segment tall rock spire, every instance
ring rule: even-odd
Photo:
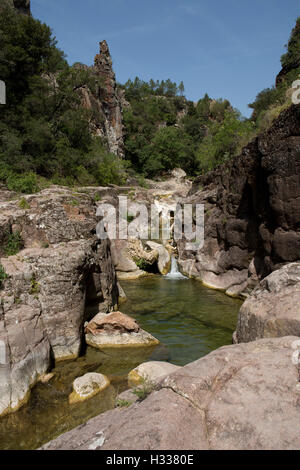
[[[122,98],[117,88],[115,74],[112,67],[112,61],[107,42],[104,40],[100,42],[100,52],[95,57],[94,66],[94,70],[99,79],[99,85],[98,96],[102,104],[105,117],[105,125],[109,148],[110,152],[117,154],[122,157],[124,154],[123,129],[122,110],[122,106],[121,104]]]

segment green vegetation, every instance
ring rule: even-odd
[[[300,17],[297,17],[296,24],[292,31],[287,46],[286,44],[287,52],[281,56],[281,61],[282,67],[287,69],[289,71],[300,67]]]
[[[249,105],[253,112],[252,119],[244,119],[237,110],[233,109],[228,100],[210,98],[206,93],[196,104],[184,98],[184,86],[182,82],[178,85],[170,79],[145,82],[137,77],[117,86],[123,89],[129,105],[124,108],[125,140],[125,160],[109,153],[105,140],[92,135],[90,124],[93,120],[101,121],[100,111],[96,109],[90,110],[83,108],[78,90],[85,86],[93,92],[104,85],[89,67],[83,67],[80,63],[69,66],[49,27],[31,16],[16,14],[12,8],[5,8],[1,10],[0,23],[1,50],[0,55],[0,78],[6,82],[7,102],[0,117],[0,182],[5,183],[7,188],[18,193],[34,193],[52,183],[62,185],[77,186],[125,184],[128,176],[136,178],[139,184],[147,188],[146,177],[163,177],[171,168],[182,167],[190,177],[211,170],[236,156],[253,137],[271,125],[273,121],[291,102],[289,90],[292,83],[300,75],[300,18],[298,18],[287,45],[287,50],[281,59],[283,69],[276,87],[267,88],[258,94],[255,101]]]
[[[49,27],[30,16],[16,14],[12,8],[1,10],[0,23],[1,48],[0,55],[0,78],[6,82],[7,94],[7,103],[0,117],[0,181],[4,181],[9,189],[22,193],[32,193],[37,191],[49,180],[59,184],[79,185],[94,184],[122,183],[125,171],[123,164],[117,157],[108,153],[102,140],[91,135],[89,124],[95,111],[89,112],[81,106],[80,98],[76,90],[84,85],[94,90],[96,85],[95,78],[89,69],[79,67],[77,63],[71,67],[67,64],[63,52],[56,47],[56,42]]]
[[[136,388],[132,389],[132,393],[138,397],[139,401],[142,401],[147,398],[147,396],[155,390],[155,384],[147,378],[141,378],[141,383]]]
[[[129,407],[133,402],[128,400],[120,399],[116,399],[116,407]]]
[[[127,214],[127,222],[130,223],[135,219],[135,217],[131,215]]]
[[[130,103],[124,114],[126,133],[125,145],[127,157],[143,176],[154,177],[176,167],[182,167],[190,176],[211,169],[236,155],[254,134],[254,124],[248,120],[243,119],[238,111],[233,109],[228,100],[212,100],[207,94],[195,104],[178,95],[179,87],[169,80],[162,83],[170,85],[162,87],[160,83],[152,80],[148,83],[142,81],[136,78],[134,82],[129,81],[125,85],[126,98]]]
[[[139,258],[135,257],[134,260],[134,261],[140,270],[147,271],[151,270],[152,265],[147,262],[144,258]]]
[[[30,291],[29,291],[31,295],[38,294],[40,290],[40,288],[39,284],[36,279],[35,275],[33,274],[30,281],[31,288],[30,286]]]
[[[23,245],[22,239],[19,231],[11,232],[7,231],[5,234],[4,252],[5,256],[10,256],[14,255],[20,251],[22,249]]]
[[[279,80],[276,87],[267,88],[261,91],[257,96],[255,101],[248,106],[253,110],[253,120],[255,121],[258,131],[264,130],[270,126],[275,118],[286,108],[291,104],[290,94],[288,92],[292,84],[300,75],[300,16],[296,21],[296,26],[292,31],[287,46],[286,44],[287,51],[281,58],[282,69]]]
[[[8,276],[2,264],[0,264],[0,287],[2,287],[3,283]]]
[[[19,202],[19,206],[20,208],[25,210],[30,208],[30,205],[27,200],[23,197],[22,197]]]

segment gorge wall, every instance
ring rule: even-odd
[[[205,245],[197,254],[185,251],[184,240],[179,245],[180,265],[184,272],[203,281],[205,285],[226,291],[230,296],[249,292],[258,281],[283,265],[300,259],[300,105],[293,105],[280,115],[268,130],[256,138],[244,148],[240,156],[229,163],[208,174],[197,177],[190,192],[184,202],[204,203],[205,207]]]
[[[0,334],[1,346],[5,345],[5,357],[1,356],[0,367],[0,415],[16,410],[28,399],[31,388],[51,366],[54,360],[70,359],[79,355],[83,341],[83,328],[85,320],[89,320],[89,307],[94,306],[102,312],[111,312],[117,304],[119,292],[111,254],[109,240],[98,240],[95,235],[96,222],[96,205],[93,194],[70,191],[65,188],[53,187],[22,199],[6,200],[6,191],[0,191],[0,253],[1,257]],[[20,234],[21,241],[19,253],[9,256],[4,252],[12,236],[16,233]],[[105,196],[106,191],[110,192],[110,188],[99,188],[98,199]]]

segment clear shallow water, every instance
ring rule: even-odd
[[[147,278],[120,282],[129,300],[120,307],[123,312],[133,316],[137,320],[141,327],[152,334],[163,343],[159,356],[165,356],[160,360],[166,360],[179,365],[184,365],[201,357],[215,349],[226,344],[231,344],[232,334],[236,326],[238,312],[242,302],[227,296],[220,292],[203,287],[199,281],[187,279],[175,279],[159,276],[154,276]]]
[[[127,373],[142,362],[149,360],[166,360],[179,365],[183,365],[196,359],[223,345],[231,343],[231,335],[234,330],[241,301],[230,298],[219,292],[205,288],[197,281],[185,279],[170,279],[159,275],[134,281],[121,281],[128,298],[127,302],[120,306],[120,310],[136,318],[142,328],[150,332],[163,343],[155,349],[151,348],[119,350],[113,349],[104,353],[88,346],[84,356],[72,361],[58,363],[54,370],[55,376],[46,384],[39,384],[33,388],[29,402],[17,412],[0,419],[0,449],[34,449],[102,412],[114,408],[116,395],[127,388]],[[87,401],[69,406],[68,397],[72,390],[72,383],[75,378],[91,371],[103,373],[109,376],[112,384],[106,390]]]

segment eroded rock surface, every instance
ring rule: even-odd
[[[234,335],[235,342],[247,342],[266,337],[278,337],[291,335],[300,336],[300,262],[287,264],[280,269],[275,271],[261,281],[241,307],[238,318],[237,329]]]
[[[0,235],[2,252],[5,253],[7,242],[12,233],[20,233],[20,248],[25,247],[15,255],[1,258],[1,263],[6,274],[0,293],[1,298],[0,317],[0,340],[5,344],[5,360],[0,366],[0,415],[15,410],[28,399],[30,389],[43,374],[50,368],[51,358],[57,360],[77,357],[81,348],[83,328],[88,304],[96,304],[104,313],[113,310],[118,300],[118,287],[111,256],[109,240],[98,240],[93,234],[97,222],[95,202],[87,193],[74,193],[64,188],[53,187],[36,194],[19,199],[2,201],[0,208]]]
[[[96,135],[103,137],[107,140],[109,151],[124,158],[124,135],[122,110],[125,99],[124,95],[117,87],[115,75],[112,66],[112,60],[107,43],[105,40],[100,43],[100,51],[95,57],[94,66],[90,67],[80,64],[76,66],[88,69],[96,76],[98,86],[96,91],[93,91],[86,86],[79,89],[78,92],[81,98],[82,104],[84,107],[93,111],[93,118],[91,122],[91,131]]]
[[[143,401],[124,409],[118,409],[104,413],[45,445],[42,449],[88,449],[102,433],[102,444],[95,447],[99,450],[182,449],[297,449],[300,445],[298,427],[300,416],[299,402],[300,398],[299,366],[292,363],[293,342],[299,338],[293,337],[271,339],[264,339],[249,343],[223,347],[167,376],[160,384],[158,391],[153,392]]]

